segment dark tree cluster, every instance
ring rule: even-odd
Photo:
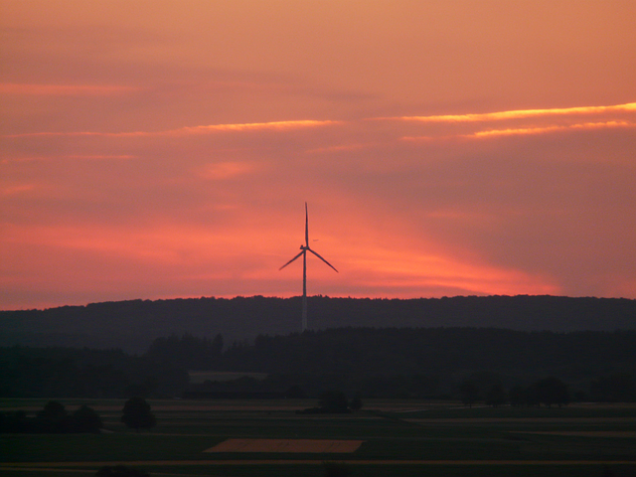
[[[544,405],[550,407],[555,404],[560,407],[568,404],[571,400],[568,385],[556,377],[549,377],[538,380],[527,386],[514,385],[507,392],[496,375],[489,376],[494,382],[485,382],[477,376],[461,381],[458,389],[460,398],[465,406],[471,407],[475,404],[483,401],[487,406],[497,407],[509,404],[514,407],[523,406],[537,406]]]
[[[356,395],[350,402],[347,398],[344,392],[336,390],[327,390],[321,394],[317,407],[310,408],[297,412],[300,414],[344,414],[359,411],[362,407],[362,401],[359,395]]]
[[[627,373],[616,373],[606,376],[602,376],[596,380],[592,381],[590,388],[590,397],[592,401],[599,402],[632,402],[636,401],[636,382],[633,376]]]
[[[205,337],[199,338],[187,333],[180,337],[174,334],[166,338],[159,338],[155,339],[144,356],[150,360],[160,363],[169,364],[172,366],[189,370],[202,370],[217,369],[221,366],[221,362],[223,346],[223,337],[219,334],[212,340]]]
[[[440,390],[442,379],[437,376],[411,375],[375,375],[371,374],[362,376],[342,373],[320,374],[299,373],[287,374],[272,373],[262,380],[247,376],[228,381],[207,381],[201,384],[191,385],[186,397],[277,397],[294,398],[317,397],[327,389],[342,389],[349,397],[358,394],[367,398],[394,398],[447,399],[451,396],[442,394]]]
[[[556,375],[570,379],[593,378],[603,374],[608,369],[636,369],[636,331],[555,333],[551,332],[526,332],[498,329],[474,328],[379,329],[371,328],[340,328],[316,332],[312,331],[284,336],[258,336],[252,344],[234,345],[223,352],[223,365],[225,369],[290,374],[369,376],[441,376],[486,370],[505,375]]]
[[[518,386],[513,387],[509,392],[509,398],[511,406],[539,406],[542,404],[550,407],[553,405],[560,407],[568,404],[571,398],[568,385],[559,379],[554,377],[548,377],[535,382],[526,387]]]
[[[186,368],[176,368],[168,362],[158,362],[148,358],[127,355],[120,350],[99,350],[64,348],[38,348],[13,347],[0,349],[0,397],[113,398],[124,398],[136,395],[151,397],[179,396],[187,387],[189,380]]]
[[[635,399],[633,378],[636,374],[636,331],[552,333],[478,328],[383,329],[367,328],[342,328],[278,336],[258,336],[253,343],[237,342],[223,350],[223,339],[219,334],[213,339],[184,335],[156,339],[143,356],[130,356],[121,351],[59,348],[0,348],[0,397],[70,397],[113,398],[181,396],[186,390],[190,397],[317,397],[328,389],[340,389],[349,397],[358,393],[365,398],[461,398],[468,405],[481,400],[492,406],[502,406],[504,399],[514,400],[512,395],[505,396],[505,389],[516,383],[533,383],[537,376],[554,376],[563,381],[577,384],[573,396],[579,400],[581,394],[598,401],[630,401]],[[233,381],[211,381],[189,386],[187,371],[193,369],[267,374],[265,380],[246,376]],[[535,394],[543,391],[524,389],[524,404],[536,402]],[[477,385],[475,390],[461,379]]]
[[[69,414],[61,403],[54,401],[49,401],[42,410],[37,413],[35,417],[28,417],[24,411],[19,411],[12,413],[0,413],[0,433],[93,433],[98,432],[103,426],[100,416],[90,407],[83,405],[74,412]]]
[[[462,402],[465,406],[471,407],[481,399],[479,388],[475,382],[469,380],[465,380],[460,384],[459,388],[460,398]]]
[[[134,397],[125,402],[123,413],[121,420],[127,427],[134,429],[138,432],[142,429],[150,429],[156,425],[156,419],[154,415],[151,411],[151,407],[146,400],[140,397]]]

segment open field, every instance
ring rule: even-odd
[[[363,441],[336,439],[338,440],[319,439],[228,439],[205,451],[206,452],[234,452],[285,453],[349,453],[354,452],[359,448]]]
[[[294,411],[315,405],[314,400],[262,400],[214,401],[176,400],[150,401],[159,423],[155,429],[139,433],[127,429],[119,422],[123,400],[60,400],[70,412],[82,404],[90,405],[102,416],[107,432],[94,435],[0,435],[0,473],[4,476],[70,476],[93,475],[100,466],[121,464],[146,470],[152,475],[211,476],[325,476],[324,462],[344,462],[351,468],[354,476],[407,476],[414,475],[441,476],[599,476],[606,475],[624,476],[636,474],[636,406],[573,405],[560,409],[465,408],[457,403],[404,400],[365,400],[363,411],[350,415],[298,415]],[[47,400],[0,399],[0,411],[23,409],[35,414]],[[349,452],[337,451],[351,444],[346,441],[358,442]]]

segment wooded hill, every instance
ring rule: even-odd
[[[0,345],[58,346],[104,348],[120,348],[129,352],[143,353],[155,338],[189,333],[195,336],[211,338],[221,333],[227,345],[237,340],[252,340],[258,335],[285,335],[300,330],[301,297],[285,299],[256,296],[227,299],[213,298],[157,300],[138,300],[89,304],[85,306],[66,306],[44,310],[0,311]],[[315,330],[343,327],[405,328],[457,327],[496,328],[524,331],[546,330],[560,332],[591,330],[602,331],[636,329],[636,299],[577,298],[546,296],[518,296],[458,297],[435,299],[358,299],[315,296],[308,299],[308,329]]]
[[[251,343],[235,343],[223,350],[223,338],[203,339],[189,335],[158,338],[142,356],[131,356],[116,350],[97,350],[70,348],[34,348],[18,347],[0,348],[0,397],[130,397],[135,394],[150,397],[180,396],[186,390],[206,393],[257,394],[294,392],[298,395],[318,396],[327,389],[339,389],[352,396],[358,393],[365,397],[414,397],[457,396],[458,385],[469,380],[484,391],[498,384],[508,389],[516,385],[525,386],[552,375],[597,400],[636,400],[636,331],[532,332],[478,328],[342,328],[277,336],[259,336]],[[186,370],[200,370],[263,373],[266,379],[244,376],[223,383],[213,377],[199,386],[189,385]]]

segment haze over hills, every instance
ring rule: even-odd
[[[66,306],[42,310],[0,311],[0,346],[22,345],[35,346],[61,346],[103,348],[121,348],[127,352],[143,353],[155,338],[175,334],[180,335],[186,333],[202,337],[213,337],[221,333],[226,344],[237,341],[254,339],[257,335],[283,335],[300,331],[301,297],[285,298],[256,297],[214,298],[155,300],[138,300],[89,304],[85,306]],[[412,328],[457,327],[495,328],[523,331],[542,331],[566,332],[587,330],[604,331],[636,329],[636,300],[611,298],[578,298],[547,296],[475,296],[432,299],[362,299],[315,296],[308,299],[308,328],[313,330],[342,327]]]

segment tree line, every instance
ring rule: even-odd
[[[32,417],[22,410],[5,413],[0,412],[0,433],[52,433],[56,434],[63,433],[98,433],[103,427],[102,419],[95,410],[90,407],[83,405],[73,412],[69,414],[64,405],[57,401],[50,401]],[[121,421],[128,427],[136,430],[153,428],[156,424],[156,419],[149,405],[145,399],[135,396],[125,402],[122,412]]]
[[[187,388],[189,381],[187,367],[179,366],[142,356],[129,355],[120,350],[103,350],[67,348],[35,348],[15,346],[0,349],[0,397],[19,397],[34,398],[38,397],[81,398],[125,398],[138,395],[149,397],[163,397],[178,396]]]
[[[28,417],[26,411],[16,411],[12,413],[0,413],[0,433],[97,433],[103,426],[100,416],[90,407],[83,405],[71,414],[68,413],[63,405],[57,401],[49,401],[42,410],[36,413],[35,417]]]
[[[64,397],[127,398],[132,396],[155,397],[179,396],[194,392],[201,396],[259,396],[316,397],[327,389],[338,389],[350,396],[358,394],[364,397],[458,398],[461,394],[460,385],[466,380],[475,383],[483,400],[494,386],[499,384],[509,393],[514,386],[527,386],[543,378],[554,377],[567,383],[574,399],[600,401],[632,401],[636,399],[634,380],[636,373],[636,331],[554,333],[475,328],[432,328],[406,329],[342,328],[291,334],[286,336],[259,336],[252,342],[235,342],[225,348],[222,335],[201,338],[188,334],[157,338],[141,356],[129,355],[120,350],[10,347],[0,349],[0,397]],[[259,372],[268,375],[264,380],[247,376],[229,381],[210,380],[196,385],[189,382],[188,370]]]

